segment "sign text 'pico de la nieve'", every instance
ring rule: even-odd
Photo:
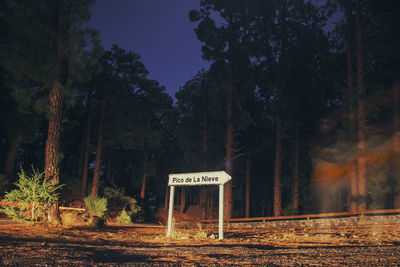
[[[200,172],[196,173],[174,174],[169,174],[169,186],[173,185],[177,186],[204,185],[215,185],[224,184],[229,181],[231,177],[223,171],[219,171],[215,172]]]
[[[170,196],[169,200],[168,221],[167,237],[171,237],[174,200],[175,186],[216,185],[220,186],[219,187],[219,235],[219,239],[222,240],[223,238],[223,220],[224,198],[224,184],[231,180],[231,176],[224,171],[216,171],[212,172],[200,172],[190,173],[170,174],[169,177],[168,186],[170,186]]]

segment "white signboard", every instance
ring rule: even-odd
[[[224,191],[224,184],[231,180],[231,176],[224,171],[216,171],[214,172],[204,172],[188,173],[174,174],[170,174],[168,184],[170,187],[169,212],[168,213],[168,225],[167,234],[168,238],[171,234],[172,226],[172,219],[174,203],[174,198],[175,186],[186,186],[215,185],[219,185],[219,239],[223,239],[223,223]]]
[[[200,172],[192,173],[170,174],[169,179],[168,186],[188,186],[211,185],[217,185],[224,184],[230,180],[231,180],[231,176],[224,171],[217,171],[213,172]]]

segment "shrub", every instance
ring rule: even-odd
[[[188,237],[188,235],[182,232],[178,231],[174,230],[176,231],[171,232],[171,238],[174,239],[187,239]]]
[[[117,220],[124,210],[126,214],[129,218],[132,222],[132,217],[136,216],[143,209],[137,204],[137,200],[131,197],[126,195],[124,188],[112,187],[106,187],[104,190],[104,195],[108,200],[108,215],[113,218],[117,217]]]
[[[20,206],[2,206],[1,209],[10,217],[17,220],[30,220],[34,221],[43,218],[47,208],[58,201],[59,194],[57,191],[64,185],[60,185],[55,187],[44,178],[44,172],[41,173],[32,167],[32,173],[29,177],[22,168],[20,173],[18,174],[19,178],[15,184],[17,188],[7,192],[3,200],[9,202],[13,202],[20,203]]]
[[[78,225],[84,221],[82,217],[78,214],[74,212],[64,212],[60,215],[61,217],[63,226],[65,227],[69,227],[73,226]]]
[[[122,223],[131,223],[131,218],[128,214],[124,208],[120,214],[117,218],[117,222]]]
[[[204,231],[200,231],[196,233],[193,237],[194,239],[198,240],[202,240],[207,239],[207,233]]]
[[[84,200],[86,208],[88,211],[91,217],[95,217],[93,216],[99,217],[103,217],[105,213],[107,210],[107,199],[98,197],[89,196],[84,199]]]

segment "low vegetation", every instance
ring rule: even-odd
[[[59,194],[58,192],[62,185],[57,186],[55,187],[44,178],[44,173],[36,169],[32,165],[32,172],[29,176],[22,168],[18,175],[19,179],[15,184],[16,188],[6,193],[3,200],[8,202],[12,202],[18,204],[18,206],[1,206],[0,210],[5,212],[10,217],[16,220],[21,220],[36,221],[45,219],[46,210],[49,206],[57,202]]]

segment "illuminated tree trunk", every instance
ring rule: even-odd
[[[358,207],[357,203],[358,189],[358,166],[357,162],[355,162],[350,164],[349,174],[350,180],[350,211],[357,211]]]
[[[207,159],[208,149],[208,96],[208,92],[207,87],[206,87],[203,82],[202,88],[203,94],[203,107],[202,105],[203,111],[202,133],[202,153],[203,167],[203,171],[207,171],[208,165]],[[203,186],[201,187],[200,188],[200,197],[201,217],[202,219],[206,219],[207,215],[207,187]]]
[[[184,213],[185,208],[186,204],[186,199],[185,188],[183,187],[181,187],[181,199],[180,212],[183,213]],[[189,197],[189,202],[190,200],[190,195]]]
[[[225,161],[226,165],[226,170],[225,170],[227,174],[232,176],[233,168],[233,141],[234,137],[233,136],[234,132],[233,117],[233,94],[232,71],[232,67],[229,61],[227,68],[228,77],[227,96],[227,107],[226,105],[227,113],[227,120],[226,155]],[[224,185],[224,219],[230,219],[232,216],[232,179]]]
[[[394,209],[400,209],[400,81],[395,81],[393,88],[393,101],[394,123],[393,148],[393,166],[394,188]]]
[[[276,128],[275,151],[274,174],[274,186],[273,190],[274,194],[274,200],[273,207],[274,211],[274,216],[280,216],[282,208],[281,207],[281,170],[282,148],[282,124],[281,113],[282,107],[281,109],[282,103],[282,88],[278,88],[278,109],[275,117],[276,121]]]
[[[367,172],[366,149],[366,133],[365,133],[367,125],[366,119],[365,104],[365,96],[366,92],[364,84],[364,63],[362,33],[361,13],[360,0],[356,0],[356,20],[357,42],[357,56],[358,78],[358,128],[357,132],[358,140],[358,144],[357,146],[359,151],[358,164],[358,210],[362,211],[367,209],[367,204],[366,199],[367,197],[367,189],[366,176]]]
[[[347,89],[348,106],[349,124],[349,132],[351,140],[356,140],[356,117],[354,95],[353,63],[352,56],[352,52],[353,48],[352,41],[352,1],[348,0],[350,1],[345,1],[346,25],[346,47]],[[350,178],[349,203],[349,207],[350,211],[357,211],[358,183],[358,171],[357,169],[358,165],[354,162],[350,162],[349,176]]]
[[[49,119],[48,136],[46,141],[45,164],[45,175],[47,180],[48,180],[55,186],[59,184],[59,163],[60,143],[61,124],[62,116],[62,104],[61,85],[58,81],[54,81],[52,90],[50,94],[50,110]],[[56,223],[60,222],[59,214],[58,205],[53,205],[49,209],[48,214],[48,218],[49,222]]]
[[[169,187],[167,184],[165,191],[164,207],[165,210],[169,209],[168,208],[168,203],[169,191]]]
[[[144,160],[143,174],[142,181],[142,185],[141,187],[140,198],[143,200],[145,197],[146,184],[147,176],[147,171],[148,157],[149,156],[145,155]]]
[[[200,188],[200,199],[201,213],[201,217],[202,219],[206,219],[207,217],[207,187],[203,186],[202,186]]]
[[[294,162],[293,181],[293,207],[296,212],[298,212],[299,204],[299,131],[297,123],[296,125],[295,134],[295,138],[294,157]]]
[[[62,89],[66,82],[68,62],[67,61],[67,46],[68,42],[69,20],[68,16],[69,14],[68,7],[64,0],[58,0],[56,7],[57,20],[56,21],[55,52],[57,57],[54,68],[54,76],[52,84],[52,88],[49,97],[50,110],[49,111],[49,118],[48,133],[46,142],[45,157],[45,176],[48,181],[55,186],[59,185],[60,141],[63,104]],[[48,218],[49,222],[58,224],[61,222],[59,214],[58,203],[57,203],[48,208]]]
[[[83,138],[80,145],[79,152],[78,164],[77,169],[77,173],[76,175],[77,179],[82,180],[83,167],[85,144],[85,139]]]
[[[106,100],[104,99],[102,104],[100,117],[99,121],[98,136],[96,152],[96,159],[94,172],[92,186],[91,192],[90,196],[96,197],[98,194],[98,190],[100,177],[101,163],[101,159],[103,144],[103,127],[105,114]]]
[[[7,156],[7,158],[5,164],[5,173],[8,180],[10,181],[14,173],[14,169],[16,160],[20,145],[22,142],[22,136],[19,136],[12,142],[10,150]]]

